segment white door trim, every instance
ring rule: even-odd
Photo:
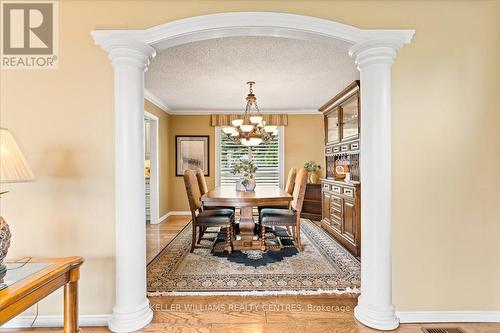
[[[215,180],[215,186],[220,186],[221,177],[220,176],[220,158],[221,152],[220,148],[221,132],[221,126],[216,126],[215,129],[215,168],[214,172]]]
[[[269,36],[319,41],[337,45],[349,52],[360,71],[361,85],[361,103],[363,111],[361,144],[363,148],[360,169],[363,185],[361,214],[362,218],[362,262],[361,273],[362,287],[355,313],[356,318],[365,325],[382,330],[392,330],[400,325],[392,301],[392,265],[391,230],[392,226],[391,159],[391,67],[397,52],[405,44],[410,43],[415,30],[365,30],[325,19],[284,13],[260,12],[234,12],[193,17],[175,21],[143,30],[96,30],[91,32],[95,42],[108,53],[113,65],[115,76],[115,145],[115,152],[127,151],[128,156],[116,154],[116,211],[125,213],[116,215],[116,303],[110,323],[110,329],[117,332],[130,331],[144,326],[151,320],[152,314],[147,305],[144,282],[145,272],[145,260],[140,259],[137,254],[145,251],[144,222],[137,213],[141,211],[141,205],[133,200],[139,191],[144,198],[144,188],[138,182],[143,175],[143,170],[122,166],[125,161],[133,164],[132,157],[140,154],[140,145],[132,143],[132,139],[125,130],[137,128],[139,119],[134,113],[141,114],[144,95],[144,72],[156,52],[174,46],[207,39],[236,36]],[[132,179],[134,184],[123,185]]]
[[[284,185],[285,179],[285,126],[278,126],[279,138],[279,169],[279,184],[281,188],[284,188],[285,184]]]
[[[144,111],[145,118],[149,119],[151,123],[150,132],[151,155],[150,156],[150,200],[151,224],[156,224],[160,223],[159,202],[159,133],[159,118],[153,114],[146,111]]]

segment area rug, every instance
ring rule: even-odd
[[[258,251],[236,251],[231,254],[225,253],[211,253],[212,246],[224,233],[217,230],[209,230],[193,253],[189,253],[191,240],[191,224],[187,225],[176,237],[147,267],[147,287],[149,296],[210,295],[275,295],[306,294],[310,295],[327,294],[359,293],[360,281],[360,262],[354,257],[322,229],[310,220],[301,219],[301,234],[304,251],[298,251],[294,248],[289,248],[279,251],[269,251],[265,253]]]

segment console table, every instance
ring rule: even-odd
[[[23,261],[8,261],[5,263],[7,267],[7,275],[0,280],[0,325],[5,323],[31,306],[61,287],[64,286],[64,333],[73,333],[78,331],[78,290],[79,268],[84,260],[82,257],[65,257],[67,258],[34,259]]]

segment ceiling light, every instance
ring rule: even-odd
[[[278,130],[277,126],[267,125],[262,116],[256,101],[257,98],[253,92],[253,86],[256,82],[250,81],[246,83],[249,85],[249,92],[246,98],[246,105],[244,114],[242,119],[236,119],[231,122],[232,127],[223,127],[223,133],[225,134],[232,140],[240,143],[246,146],[256,146],[263,142],[271,140],[274,136],[278,135]],[[252,114],[252,107],[256,111]]]

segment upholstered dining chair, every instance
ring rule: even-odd
[[[291,168],[289,172],[284,190],[289,194],[292,195],[293,193],[297,171],[296,168]]]
[[[262,250],[266,248],[265,237],[265,231],[266,227],[277,227],[275,226],[291,227],[292,231],[292,236],[296,246],[299,250],[303,249],[300,236],[300,217],[306,189],[308,172],[305,168],[301,168],[295,178],[295,184],[292,196],[293,198],[289,209],[275,208],[265,208],[260,211],[260,226],[261,246]]]
[[[203,234],[202,230],[209,227],[225,227],[227,239],[226,242],[226,249],[230,254],[232,251],[233,226],[234,222],[234,211],[230,209],[218,209],[202,210],[201,194],[197,178],[194,171],[190,170],[186,170],[184,173],[184,181],[192,217],[192,235],[191,252],[193,252],[195,248],[197,232],[197,228],[201,229],[199,235],[200,240]]]
[[[201,196],[208,192],[208,188],[204,174],[204,172],[201,168],[197,168],[196,171],[196,176],[198,183],[198,184],[200,191]]]
[[[197,168],[196,171],[196,176],[198,183],[198,184],[200,191],[201,196],[202,196],[208,192],[208,188],[204,174],[203,170],[201,168]],[[226,206],[203,206],[203,209],[230,209],[234,211],[235,209],[234,207]]]
[[[296,172],[296,168],[291,168],[288,173],[287,180],[285,186],[284,191],[291,195],[293,194],[293,189],[295,184]],[[281,206],[259,206],[258,208],[259,216],[262,209],[267,208],[277,208],[288,209],[289,207],[288,205],[285,205]]]

